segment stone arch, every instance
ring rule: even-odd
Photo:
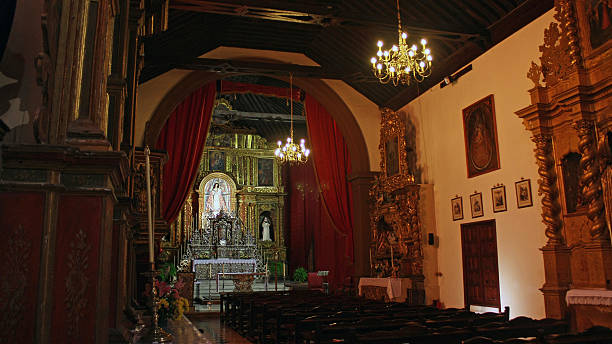
[[[361,130],[350,109],[331,87],[319,79],[303,78],[294,78],[294,84],[312,96],[323,105],[334,119],[343,135],[351,156],[351,166],[354,174],[369,173],[370,169],[369,157],[367,153],[367,146]],[[154,146],[161,131],[172,111],[190,94],[205,84],[234,74],[216,73],[201,71],[194,71],[188,75],[170,90],[157,106],[150,120],[146,124],[144,140],[145,145]],[[270,76],[288,82],[288,78],[284,77]]]

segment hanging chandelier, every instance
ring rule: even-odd
[[[296,163],[305,163],[308,159],[310,152],[310,150],[306,148],[304,139],[301,139],[299,146],[294,142],[293,119],[293,103],[292,80],[292,74],[290,74],[290,115],[290,137],[288,137],[284,146],[282,146],[282,141],[277,141],[278,147],[275,151],[276,159],[282,164],[287,162],[291,164]]]
[[[398,45],[393,45],[390,50],[383,50],[383,42],[378,40],[377,44],[378,48],[377,57],[371,57],[373,73],[384,85],[391,81],[395,87],[400,84],[409,85],[411,77],[418,82],[422,81],[431,74],[431,62],[433,58],[430,49],[426,47],[427,41],[423,38],[420,42],[422,47],[420,51],[415,43],[409,47],[406,43],[407,34],[402,32],[400,14],[399,0],[396,0],[397,6],[398,34]]]

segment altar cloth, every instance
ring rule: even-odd
[[[386,288],[389,300],[402,302],[401,301],[405,300],[406,294],[406,289],[411,287],[411,283],[410,279],[404,278],[372,278],[362,277],[359,281],[358,287],[359,291],[359,295],[362,295],[362,286],[371,286],[382,287]]]
[[[566,303],[569,305],[585,305],[608,306],[612,306],[612,290],[602,289],[570,289],[566,294]]]

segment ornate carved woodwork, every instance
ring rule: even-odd
[[[228,207],[231,212],[236,212],[243,224],[245,229],[256,239],[258,247],[263,250],[263,255],[269,259],[285,261],[286,257],[285,234],[285,212],[284,207],[286,195],[282,181],[281,168],[274,156],[275,146],[259,135],[237,133],[224,133],[214,129],[208,137],[201,162],[198,177],[194,184],[198,198],[198,216],[201,229],[203,222],[202,216],[205,212],[206,205],[205,186],[208,181],[220,177],[232,189]],[[261,223],[264,216],[268,217],[271,222],[271,241],[263,241]]]
[[[586,0],[556,0],[555,5],[555,21],[545,30],[544,43],[540,48],[542,54],[540,59],[541,65],[532,62],[527,76],[536,86],[529,91],[532,105],[515,112],[522,119],[526,129],[532,131],[540,177],[540,193],[542,197],[542,215],[548,242],[543,250],[545,273],[545,283],[541,290],[544,295],[547,316],[561,318],[570,315],[578,319],[590,316],[582,313],[581,308],[576,308],[570,313],[565,302],[565,293],[571,288],[610,288],[612,253],[608,228],[611,202],[609,161],[606,142],[612,120],[612,115],[609,110],[610,96],[609,89],[612,84],[612,40],[607,40],[594,48],[591,44],[592,28],[590,18],[593,12],[587,10],[591,3]],[[577,172],[570,171],[568,157],[580,156]],[[610,325],[599,320],[592,324]],[[563,172],[563,179],[555,178]],[[540,86],[541,77],[545,86]],[[563,209],[558,204],[566,204]]]
[[[540,178],[538,182],[539,186],[538,194],[542,196],[542,214],[543,222],[546,227],[545,234],[550,244],[558,244],[563,243],[563,238],[560,232],[562,224],[559,215],[561,210],[558,201],[558,190],[556,184],[556,174],[554,168],[554,158],[552,155],[552,137],[549,135],[538,135],[531,138],[536,145],[535,153],[538,166],[538,171]]]
[[[88,259],[88,255],[91,248],[87,241],[87,235],[81,229],[70,243],[70,250],[67,262],[68,275],[66,279],[66,292],[64,302],[65,309],[67,315],[66,319],[67,323],[68,337],[73,338],[78,338],[80,329],[79,322],[85,315],[88,310],[88,301],[86,297],[86,293],[89,286],[89,278],[86,273],[89,267]]]
[[[147,219],[145,160],[144,150],[140,148],[135,151],[135,158],[133,174],[134,196],[132,200],[134,211],[133,216],[136,220],[137,224],[136,235],[136,241],[142,245],[146,245],[148,236]],[[164,236],[169,233],[170,228],[164,219],[162,215],[163,169],[164,164],[167,160],[167,154],[163,152],[151,152],[150,157],[151,197],[155,236],[158,241]]]
[[[381,155],[381,174],[376,177],[370,189],[370,224],[371,230],[370,261],[371,271],[379,277],[393,276],[398,277],[423,276],[423,253],[421,243],[421,227],[418,212],[420,186],[414,183],[414,177],[409,173],[406,155],[405,122],[399,114],[388,109],[383,109],[381,119],[381,131],[379,148]],[[396,148],[390,149],[390,143],[397,144]]]
[[[577,131],[580,140],[578,145],[582,156],[580,162],[580,166],[582,173],[580,181],[582,186],[582,193],[585,201],[588,205],[588,210],[587,215],[591,223],[590,233],[593,241],[610,241],[604,216],[604,206],[599,167],[595,160],[595,152],[596,150],[594,138],[595,134],[594,129],[594,122],[587,120],[580,120],[573,125]]]
[[[0,284],[0,299],[3,300],[0,304],[0,336],[8,341],[18,342],[17,331],[18,327],[25,317],[26,289],[29,283],[32,283],[28,279],[30,272],[30,268],[28,264],[32,252],[31,247],[31,243],[25,237],[23,228],[20,224],[14,231],[8,233],[8,250],[4,252],[2,262],[2,270],[3,280]]]

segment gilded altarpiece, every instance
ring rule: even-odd
[[[267,140],[257,135],[237,133],[221,133],[211,130],[204,151],[196,184],[198,204],[197,210],[200,220],[207,207],[204,187],[208,181],[218,178],[221,183],[226,182],[230,189],[235,190],[225,198],[226,207],[231,212],[236,212],[245,227],[256,239],[258,247],[262,250],[264,259],[286,261],[286,254],[284,220],[284,207],[286,195],[280,174],[281,167],[274,158],[274,145],[269,144]],[[264,235],[264,227],[268,228],[269,238]]]
[[[412,282],[412,289],[423,289],[423,264],[424,258],[422,246],[422,231],[418,211],[420,192],[420,186],[415,183],[414,176],[409,172],[406,155],[405,122],[401,115],[388,109],[383,109],[382,113],[380,143],[379,148],[381,155],[381,173],[375,179],[370,189],[370,222],[371,230],[370,261],[372,275],[376,277],[392,277],[409,278]]]
[[[612,83],[612,42],[609,30],[602,30],[600,11],[609,11],[602,1],[580,0],[556,0],[554,20],[544,32],[544,42],[539,48],[541,52],[540,63],[532,62],[527,76],[535,85],[529,91],[532,104],[516,112],[533,136],[535,157],[539,168],[539,193],[542,197],[542,216],[547,243],[542,249],[544,259],[545,283],[541,289],[544,296],[547,317],[571,319],[571,323],[580,330],[596,325],[612,326],[612,308],[601,303],[610,304],[612,272],[612,251],[609,232],[612,195],[610,188],[612,184],[612,157],[608,138],[612,135],[611,89]]]

